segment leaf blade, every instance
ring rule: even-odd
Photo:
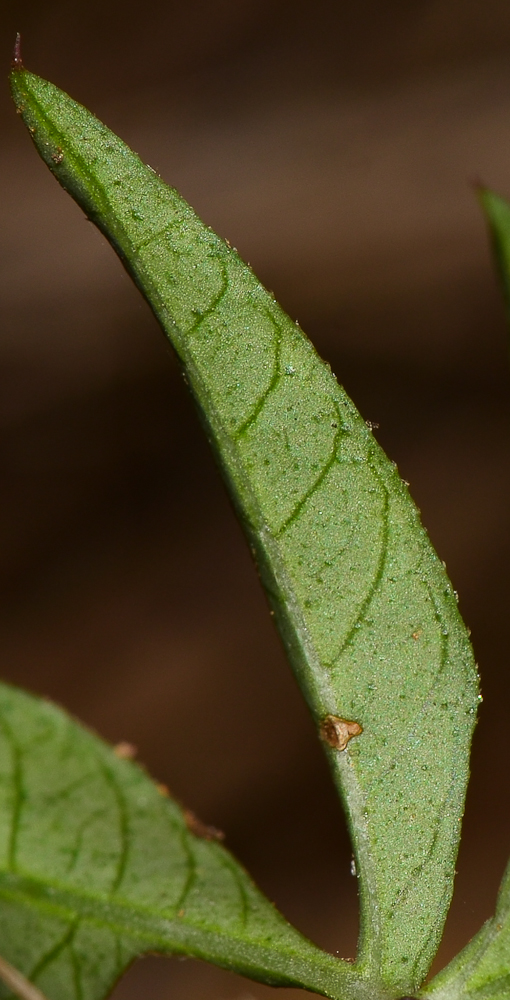
[[[288,924],[255,887],[243,869],[219,843],[198,838],[188,829],[183,811],[155,785],[135,763],[117,758],[109,746],[68,718],[61,709],[0,684],[0,944],[2,955],[54,1000],[102,1000],[131,959],[150,950],[164,953],[193,955],[273,985],[301,986],[331,997],[349,996],[354,978],[348,965],[319,950]]]
[[[330,715],[359,723],[363,731],[343,752],[326,747],[337,786],[346,806],[359,874],[362,910],[359,973],[376,989],[413,993],[421,983],[437,947],[451,895],[467,774],[467,762],[477,700],[477,683],[470,645],[448,579],[421,526],[408,492],[343,390],[300,331],[232,250],[203,224],[179,195],[170,189],[96,119],[60,91],[29,73],[13,74],[14,96],[38,149],[52,171],[110,240],[151,306],[177,352],[250,541],[281,635],[319,730]]]

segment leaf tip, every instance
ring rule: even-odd
[[[17,32],[14,47],[12,60],[11,64],[14,71],[19,71],[24,69],[21,53],[21,37],[20,32]]]
[[[477,174],[470,177],[470,184],[473,188],[477,189],[485,189],[486,186],[479,175]]]
[[[484,204],[484,200],[489,193],[490,195],[490,188],[484,182],[478,174],[470,179],[470,184],[476,196],[481,203]]]

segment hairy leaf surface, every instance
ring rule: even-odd
[[[352,975],[350,967],[315,947],[292,928],[255,887],[244,870],[219,843],[193,835],[179,806],[160,791],[139,766],[117,757],[112,749],[52,705],[0,684],[0,953],[40,988],[50,1000],[102,1000],[133,957],[151,951],[195,955],[273,985],[302,985],[331,997],[349,996]],[[10,995],[5,987],[0,987],[1,998]]]
[[[38,149],[51,170],[111,242],[151,306],[177,352],[250,541],[279,629],[317,725],[332,743],[346,720],[363,729],[346,744],[325,745],[344,802],[353,840],[361,897],[361,937],[357,971],[376,992],[413,993],[423,980],[438,943],[451,896],[477,697],[477,680],[470,646],[447,575],[431,546],[405,486],[333,374],[304,335],[231,248],[200,221],[188,205],[98,120],[58,89],[21,69],[12,79],[15,101]]]

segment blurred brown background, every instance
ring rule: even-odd
[[[509,598],[510,384],[503,310],[492,269],[484,226],[471,185],[477,177],[510,195],[510,8],[507,0],[360,0],[356,3],[247,0],[17,2],[3,0],[0,53],[7,73],[15,30],[22,32],[25,63],[89,106],[192,202],[204,219],[232,242],[315,341],[367,419],[381,423],[377,436],[407,480],[460,596],[482,673],[485,700],[477,735],[456,894],[439,963],[449,958],[490,914],[510,845],[507,631]],[[322,946],[352,956],[356,937],[356,894],[345,827],[314,734],[274,633],[248,554],[169,349],[114,255],[41,165],[11,107],[6,85],[1,94],[0,567],[0,671],[4,678],[56,699],[110,740],[136,743],[142,762],[205,820],[225,830],[229,844],[287,916]],[[269,999],[275,992],[192,961],[147,959],[133,968],[116,990],[114,1000]]]

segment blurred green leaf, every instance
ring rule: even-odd
[[[507,313],[507,317],[510,323],[510,206],[507,201],[488,189],[479,186],[478,195],[488,223],[497,268],[501,279],[504,298]]]
[[[243,523],[290,660],[324,741],[335,779],[345,805],[355,853],[361,900],[361,940],[356,972],[374,996],[412,993],[420,986],[436,950],[451,897],[468,768],[468,756],[477,703],[477,678],[467,633],[458,613],[454,592],[422,526],[405,485],[330,370],[295,323],[281,309],[233,249],[199,220],[187,203],[92,115],[52,85],[18,68],[12,75],[13,96],[40,154],[56,176],[113,244],[174,346]]]
[[[158,788],[136,764],[119,758],[113,750],[53,705],[0,684],[0,954],[36,984],[50,1000],[102,1000],[134,957],[149,951],[194,955],[261,981],[279,985],[302,985],[331,997],[350,995],[349,985],[353,979],[350,967],[318,949],[295,931],[255,887],[244,870],[218,842],[194,835],[181,808]],[[0,997],[12,995],[0,985]]]

